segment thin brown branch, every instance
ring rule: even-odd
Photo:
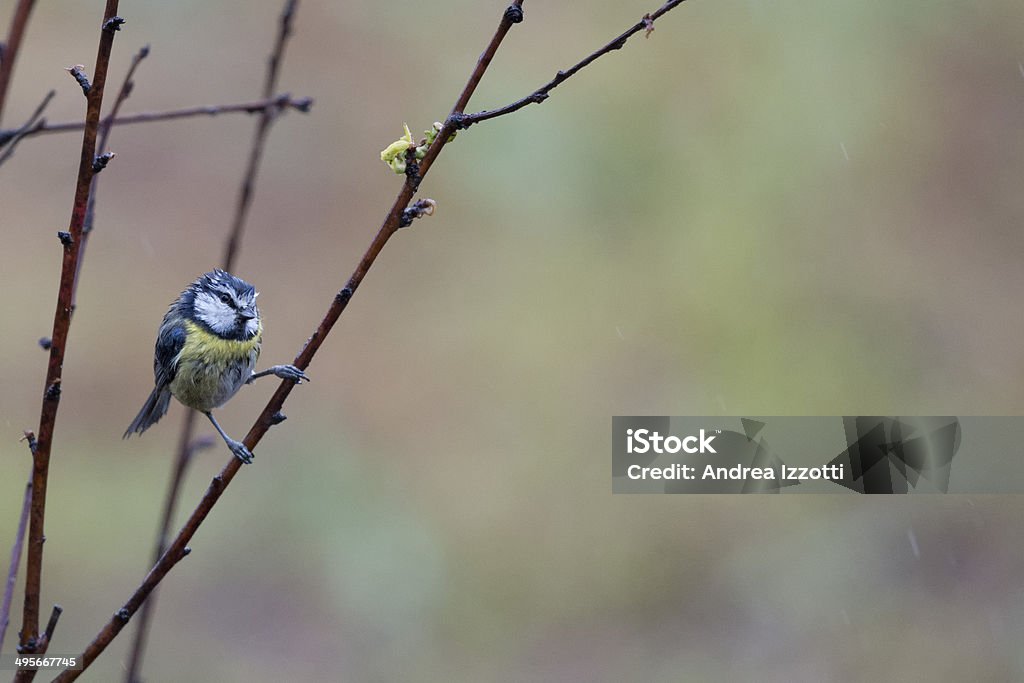
[[[187,545],[241,467],[241,461],[234,457],[213,480],[197,506],[167,549],[123,607],[116,612],[82,653],[82,670],[64,670],[54,681],[63,683],[77,679],[115,638],[168,573],[188,552]],[[337,294],[320,324],[295,359],[294,364],[301,369],[306,369],[389,238],[399,229],[401,218],[420,182],[421,176],[408,176],[381,228],[344,288]],[[475,90],[486,69],[512,24],[522,20],[522,0],[515,0],[503,16],[496,32],[456,102],[455,110],[463,108]],[[295,382],[284,379],[243,441],[251,451],[272,426],[280,422],[281,409]],[[424,161],[435,159],[448,140],[449,134],[439,135]]]
[[[223,260],[225,270],[231,273],[238,250],[251,203],[257,175],[268,132],[278,110],[271,108],[264,108],[257,122],[253,137],[247,166],[238,197],[234,219],[225,248]],[[280,67],[288,39],[292,31],[292,23],[299,0],[286,0],[279,22],[279,28],[274,47],[269,58],[263,93],[264,99],[269,99],[276,90]]]
[[[51,641],[60,617],[63,612],[63,608],[59,605],[55,604],[52,609],[50,617],[37,646],[36,654],[45,654]]]
[[[11,548],[9,566],[5,587],[2,605],[0,605],[0,653],[2,648],[10,618],[10,611],[13,601],[13,596],[26,533],[31,503],[32,483],[31,471],[29,478],[26,484],[21,512],[15,537]],[[34,452],[36,445],[35,435],[31,432],[26,431],[25,436],[29,443],[30,450]]]
[[[134,75],[140,63],[149,55],[150,47],[146,44],[133,57],[110,112],[100,125],[97,144],[97,152],[103,152],[107,150],[111,132],[117,116],[124,102],[128,99],[134,88]],[[93,179],[83,230],[83,240],[87,242],[89,234],[93,229],[98,183],[99,179],[97,174]],[[86,246],[84,242],[82,248],[83,253]],[[76,273],[76,281],[79,273]]]
[[[23,622],[19,650],[23,654],[35,654],[40,646],[39,619],[46,497],[50,458],[61,391],[62,371],[71,318],[71,305],[85,215],[94,169],[97,133],[106,78],[114,36],[122,21],[116,17],[118,0],[107,0],[99,42],[93,83],[87,98],[85,125],[73,208],[68,233],[62,237],[63,253],[60,281],[38,433],[37,448],[33,456],[33,474]],[[18,672],[18,680],[31,680],[35,672]]]
[[[222,268],[229,272],[233,271],[243,235],[255,187],[256,179],[267,137],[272,124],[283,109],[274,107],[264,107],[261,111],[254,132],[247,164],[239,192],[234,216],[225,244]],[[158,562],[166,549],[171,525],[185,475],[194,450],[193,443],[196,412],[188,408],[183,423],[173,472],[165,501],[164,512],[158,534],[153,565]],[[298,0],[285,0],[278,24],[278,31],[268,61],[262,95],[265,101],[269,101],[277,89],[280,69],[298,5]],[[156,592],[142,606],[124,680],[128,683],[139,682],[149,627],[155,607]]]
[[[45,121],[41,118],[45,109],[55,95],[55,91],[51,90],[40,103],[26,122],[21,128],[5,133],[0,133],[0,148],[6,147],[2,155],[0,155],[0,166],[9,159],[13,154],[17,145],[24,136],[40,121]]]
[[[510,104],[500,108],[456,117],[456,129],[464,129],[474,124],[513,113],[527,106],[544,102],[555,88],[601,57],[622,48],[630,37],[642,31],[648,36],[654,29],[654,22],[663,15],[683,3],[686,0],[669,0],[657,10],[644,16],[641,20],[621,34],[568,69],[559,71],[553,79],[530,94]]]
[[[140,63],[148,56],[150,49],[146,44],[133,57],[109,114],[100,124],[96,149],[100,153],[104,152],[107,148],[114,121],[123,103],[130,95],[134,87],[133,76]],[[98,169],[93,175],[91,188],[88,200],[81,238],[80,251],[75,274],[75,283],[72,290],[73,299],[71,307],[73,313],[77,306],[77,286],[80,276],[86,248],[94,225],[95,209],[99,179]]]
[[[172,524],[175,516],[181,488],[194,455],[201,450],[213,446],[215,442],[208,438],[193,440],[195,425],[196,411],[188,409],[183,422],[173,471],[169,482],[152,561],[154,565],[165,552]],[[156,603],[157,594],[155,591],[145,603],[140,612],[136,631],[125,679],[131,683],[137,683],[145,651],[149,628]]]
[[[19,0],[16,6],[9,29],[6,41],[3,46],[2,58],[0,58],[0,119],[1,121],[15,62],[26,27],[35,2],[34,0]]]
[[[313,104],[312,97],[295,98],[288,94],[280,94],[271,98],[235,104],[198,106],[158,112],[144,112],[122,116],[113,120],[112,125],[120,126],[161,121],[167,121],[204,116],[216,116],[222,114],[242,113],[255,114],[270,109],[278,112],[291,109],[305,113],[309,112]],[[22,137],[27,138],[50,134],[81,131],[85,124],[82,120],[56,123],[52,124],[42,120],[23,133]],[[17,132],[18,129],[0,131],[0,141]]]

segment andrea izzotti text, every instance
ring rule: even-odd
[[[659,431],[644,428],[636,429],[630,428],[625,430],[626,442],[626,455],[631,456],[677,456],[678,460],[662,465],[635,463],[627,465],[625,475],[632,480],[732,481],[772,481],[792,483],[817,480],[840,481],[844,478],[844,464],[829,464],[812,467],[787,465],[777,461],[751,465],[745,465],[734,461],[724,465],[715,461],[718,451],[714,442],[723,434],[721,429],[707,430],[701,428],[695,433],[680,436],[673,434],[662,435]],[[694,462],[694,458],[687,456],[706,456],[703,462]]]

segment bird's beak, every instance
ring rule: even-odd
[[[246,309],[238,312],[238,316],[240,319],[248,321],[253,319],[257,316],[253,309]]]

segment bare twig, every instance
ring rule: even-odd
[[[0,166],[12,156],[18,143],[38,122],[45,121],[41,117],[45,109],[54,96],[56,91],[51,90],[44,98],[33,113],[21,128],[5,133],[0,133],[0,148],[7,146],[0,158]]]
[[[110,136],[115,120],[122,106],[134,89],[133,77],[140,63],[149,55],[150,47],[146,44],[133,57],[109,114],[101,123],[98,135],[97,152],[103,152],[107,150]],[[84,253],[89,234],[93,229],[97,193],[98,177],[94,176],[83,230],[83,243],[81,249]],[[80,256],[79,267],[83,258]],[[76,282],[80,273],[76,274]]]
[[[71,319],[71,305],[77,265],[80,254],[81,237],[92,178],[97,134],[104,89],[114,35],[120,24],[116,16],[118,0],[107,0],[97,55],[93,84],[87,97],[87,111],[73,208],[67,239],[62,238],[63,254],[60,283],[54,320],[51,346],[40,419],[36,452],[33,457],[33,474],[23,622],[19,650],[23,654],[35,654],[40,646],[39,617],[46,495],[50,457],[61,390],[62,368]],[[35,672],[19,672],[18,679],[31,680]]]
[[[171,527],[175,516],[181,488],[194,455],[201,450],[213,446],[215,442],[208,438],[192,440],[197,412],[188,408],[183,422],[173,471],[169,482],[152,562],[156,564],[166,549]],[[148,635],[148,631],[156,603],[157,594],[155,591],[145,603],[139,614],[138,623],[125,680],[131,683],[137,683],[140,679],[138,673],[141,667]]]
[[[55,604],[52,609],[50,617],[42,635],[39,639],[35,654],[45,654],[50,643],[60,617],[63,612],[63,608],[59,605]]]
[[[251,102],[223,105],[206,105],[159,112],[145,112],[123,116],[112,121],[112,125],[121,126],[132,124],[166,121],[205,116],[216,116],[222,114],[241,113],[256,114],[269,109],[277,112],[292,109],[305,113],[309,112],[313,104],[312,97],[295,98],[288,94],[280,94],[273,97]],[[21,138],[29,138],[41,135],[79,131],[83,129],[85,123],[80,120],[49,124],[43,119],[23,133]],[[18,129],[0,131],[0,141],[16,133]]]
[[[464,110],[509,29],[523,19],[522,0],[514,0],[506,10],[493,37],[478,62],[450,114],[419,165],[418,173],[409,173],[381,227],[346,284],[335,296],[324,317],[293,362],[297,368],[306,369],[337,321],[391,236],[402,227],[402,220],[421,181],[459,126],[459,122],[465,120]],[[82,656],[83,667],[88,667],[113,640],[147,597],[187,552],[187,545],[243,464],[239,459],[233,458],[213,480],[197,506],[166,551],[125,604],[101,630],[85,650]],[[281,410],[294,385],[294,381],[283,380],[244,439],[245,446],[253,450],[270,428],[281,421]],[[574,74],[601,55],[619,47],[636,30],[630,29],[604,48],[593,54],[574,68]],[[684,0],[672,0],[650,15],[651,21],[680,4]],[[65,671],[54,680],[62,682],[76,680],[81,671]],[[643,20],[640,24],[641,31],[647,26]],[[570,76],[562,76],[560,83]]]
[[[13,595],[23,547],[28,521],[31,502],[32,484],[31,472],[26,484],[21,512],[15,537],[11,547],[9,567],[5,587],[2,605],[0,605],[0,650],[1,652],[9,621],[10,610],[13,600]],[[29,442],[30,452],[35,450],[35,437],[32,432],[27,431],[25,435]]]
[[[3,46],[2,58],[0,58],[0,119],[1,119],[16,59],[20,46],[35,0],[19,0],[16,6],[9,29],[6,41]]]
[[[642,31],[649,37],[654,28],[654,22],[663,15],[681,4],[686,0],[669,0],[657,10],[644,16],[641,20],[621,34],[568,69],[559,71],[553,79],[532,93],[510,104],[500,108],[457,117],[455,123],[456,129],[465,129],[473,124],[513,113],[531,104],[539,104],[546,100],[554,89],[602,56],[622,48],[630,37]]]
[[[233,224],[226,245],[223,259],[225,271],[231,272],[236,257],[251,203],[254,187],[268,132],[278,110],[271,108],[263,108],[255,129],[246,171],[239,193]],[[274,47],[269,58],[263,93],[264,99],[269,99],[276,90],[280,67],[287,42],[292,30],[292,23],[299,0],[286,0],[279,22],[279,28]]]
[[[279,107],[264,107],[261,111],[254,132],[245,173],[239,190],[234,217],[225,243],[222,268],[230,273],[234,269],[255,187],[255,183],[265,144],[272,123],[283,109]],[[165,551],[182,484],[192,456],[196,411],[187,408],[182,427],[173,472],[167,494],[153,561],[155,565]],[[277,36],[269,57],[262,95],[265,101],[269,101],[276,90],[281,66],[298,4],[298,0],[286,0],[279,19]],[[149,627],[155,607],[155,592],[142,606],[125,677],[126,683],[138,683]]]

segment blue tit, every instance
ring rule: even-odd
[[[258,373],[254,371],[260,352],[263,327],[256,301],[258,294],[252,285],[220,269],[199,277],[171,304],[158,331],[154,360],[155,388],[124,434],[124,439],[135,432],[140,434],[158,421],[167,412],[171,396],[186,406],[206,415],[234,455],[245,463],[251,463],[253,455],[244,444],[229,437],[212,415],[212,410],[226,403],[244,385],[264,376],[271,375],[298,383],[310,379],[294,365],[278,365]]]

